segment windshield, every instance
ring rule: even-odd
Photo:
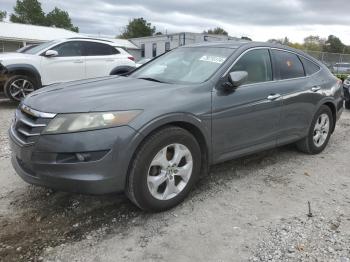
[[[40,52],[45,49],[54,44],[60,42],[56,40],[55,40],[53,41],[46,42],[34,47],[29,49],[29,50],[24,51],[24,53],[29,54],[38,54],[36,53]]]
[[[191,48],[178,48],[152,61],[130,75],[133,77],[138,78],[145,78],[151,80],[168,83],[201,83],[209,79],[221,65],[232,53],[234,49],[224,48],[202,47],[195,47]]]

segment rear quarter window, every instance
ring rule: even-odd
[[[306,75],[308,75],[308,76],[313,74],[319,71],[320,69],[320,67],[316,64],[313,62],[312,62],[309,60],[302,57],[299,57],[302,62],[303,63]]]
[[[286,51],[278,50],[272,50],[271,49],[274,63],[274,68],[275,74],[277,79],[281,80],[288,79],[303,77],[305,76],[304,68],[298,56],[292,53]]]

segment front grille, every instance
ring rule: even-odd
[[[11,133],[20,144],[25,146],[29,145],[33,145],[38,139],[38,138],[54,115],[50,115],[45,113],[41,114],[46,117],[40,117],[41,113],[36,110],[33,114],[28,107],[23,108],[21,105],[20,109],[16,109],[15,118],[11,128]]]

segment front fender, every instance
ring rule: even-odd
[[[34,77],[40,87],[42,85],[41,78],[39,71],[38,72],[37,68],[30,64],[11,64],[6,66],[6,74],[9,74],[14,73],[18,71],[22,72],[26,72],[30,73]]]
[[[206,145],[205,145],[208,151],[209,163],[212,160],[211,155],[212,150],[211,135],[211,121],[210,116],[204,116],[201,118],[189,113],[182,113],[178,112],[180,113],[175,113],[165,114],[157,117],[149,121],[145,121],[146,124],[142,125],[135,124],[130,126],[138,132],[143,138],[146,137],[156,130],[164,126],[177,124],[178,125],[184,125],[194,127],[200,132],[205,141]]]

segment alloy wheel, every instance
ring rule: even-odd
[[[177,196],[186,186],[192,174],[193,164],[192,154],[188,148],[184,145],[176,143],[167,146],[160,150],[153,159],[148,170],[147,181],[148,189],[153,197],[159,200],[168,200]]]
[[[29,81],[25,79],[17,79],[11,83],[9,89],[9,93],[13,99],[19,101],[24,98],[29,94],[34,91],[34,87],[32,83]]]
[[[313,135],[313,139],[315,146],[319,147],[323,146],[323,145],[327,139],[330,129],[330,120],[328,115],[324,113],[319,116],[315,124]]]

